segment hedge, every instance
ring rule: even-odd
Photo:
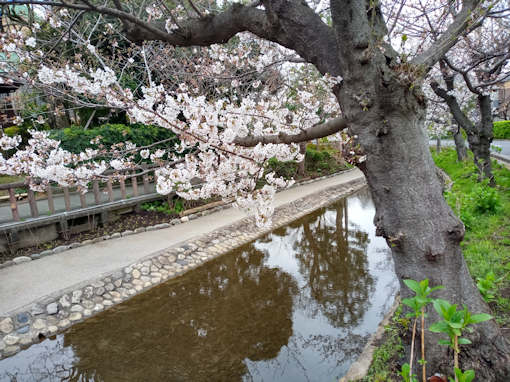
[[[497,139],[510,139],[510,121],[506,120],[508,121],[498,121],[494,122],[493,129],[494,138]]]
[[[97,148],[97,145],[91,143],[91,140],[99,136],[102,137],[101,142],[104,146],[109,147],[117,143],[129,141],[135,144],[139,147],[148,145],[176,136],[173,132],[167,129],[161,127],[149,125],[137,124],[126,125],[120,124],[107,124],[94,128],[85,130],[80,126],[72,126],[68,128],[51,131],[50,137],[61,142],[61,147],[64,149],[74,153],[79,153],[83,151],[87,148]],[[162,148],[167,148],[171,145],[168,142],[162,145]]]

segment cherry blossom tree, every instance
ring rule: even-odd
[[[488,311],[469,273],[459,245],[464,235],[464,227],[445,202],[428,146],[424,125],[427,101],[421,87],[430,71],[461,39],[480,26],[490,13],[500,12],[504,4],[497,1],[427,1],[423,8],[415,1],[332,0],[328,3],[282,0],[214,4],[188,1],[179,8],[173,2],[159,1],[144,9],[136,2],[79,0],[73,1],[0,1],[0,5],[37,4],[48,17],[47,23],[86,48],[86,61],[60,62],[38,53],[37,28],[17,29],[4,36],[3,49],[18,54],[21,61],[38,68],[26,75],[26,79],[59,90],[71,91],[81,99],[95,99],[113,108],[124,109],[132,120],[170,128],[181,140],[174,149],[185,153],[184,158],[168,153],[142,151],[159,165],[157,190],[166,194],[173,190],[188,198],[235,195],[239,205],[249,210],[257,210],[258,223],[268,223],[272,210],[269,202],[277,187],[287,186],[286,182],[268,173],[264,188],[256,189],[255,184],[267,159],[274,156],[281,160],[300,159],[299,143],[348,130],[353,160],[365,175],[376,207],[375,222],[378,234],[385,238],[392,250],[396,272],[400,280],[428,278],[432,285],[445,285],[439,296],[478,312]],[[119,171],[134,164],[132,143],[117,148],[110,162],[94,160],[101,154],[93,150],[74,156],[62,150],[42,132],[35,132],[31,144],[0,163],[2,173],[26,173],[32,187],[42,187],[50,181],[75,184],[85,188],[87,182],[112,167]],[[99,45],[74,35],[71,23],[80,13],[95,14],[98,20],[115,19],[121,24],[123,37],[142,47],[141,56],[146,75],[145,84],[134,89],[124,86],[120,69],[101,58]],[[227,68],[241,65],[228,52],[239,48],[240,44],[252,47],[248,54],[237,53],[237,60],[245,57],[258,72],[276,62],[282,62],[277,79],[293,74],[285,62],[312,66],[321,74],[312,89],[271,88],[254,76],[251,92],[235,93],[241,84],[231,79],[231,88],[221,89],[218,96],[212,97],[216,87],[212,84],[205,93],[192,81],[211,69],[217,78]],[[472,337],[473,344],[460,361],[463,369],[475,368],[479,379],[491,381],[507,381],[510,375],[510,350],[496,323],[491,321],[478,326]],[[152,76],[149,53],[168,48],[209,47],[210,62],[195,62],[190,67],[195,73],[186,84],[175,82],[171,68],[167,74],[171,82]],[[445,370],[449,367],[445,349],[437,344],[437,337],[429,336],[429,370]],[[416,19],[428,17],[437,32],[425,34]],[[17,143],[16,138],[2,138],[1,147],[14,147]],[[194,178],[204,179],[204,184],[196,189],[191,186]],[[434,312],[430,312],[427,321],[436,320]],[[402,294],[407,297],[408,290],[402,287]],[[290,98],[299,106],[291,106]]]
[[[443,56],[429,76],[430,85],[435,93],[447,106],[456,124],[466,132],[469,144],[474,156],[474,161],[480,172],[480,179],[487,178],[492,185],[494,181],[491,168],[490,147],[493,138],[492,129],[492,108],[491,95],[500,83],[505,82],[510,76],[509,60],[510,56],[510,14],[508,5],[501,2],[492,7],[479,22],[479,26],[469,34],[462,36],[458,43]],[[401,27],[400,34],[411,29],[411,37],[414,41],[425,36],[432,41],[437,41],[448,24],[448,19],[457,15],[461,8],[460,2],[452,2],[448,8],[441,9],[436,8],[435,2],[421,0],[415,2],[414,7],[398,25]],[[454,135],[460,144],[460,139]],[[429,110],[430,115],[435,115]]]
[[[439,64],[442,77],[442,86],[436,79],[432,80],[431,85],[435,93],[446,102],[456,122],[466,131],[470,147],[474,155],[474,160],[480,172],[480,179],[485,178],[494,185],[494,179],[491,167],[490,148],[493,138],[493,110],[491,96],[497,86],[510,78],[510,23],[508,18],[502,18],[501,13],[497,11],[492,17],[488,17],[482,26],[469,35],[464,37],[454,49],[446,54]],[[456,91],[455,79],[463,81],[465,88],[473,95],[477,109],[474,113],[466,112],[466,108],[463,110],[459,95]]]

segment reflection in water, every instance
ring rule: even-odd
[[[323,313],[334,327],[355,326],[366,310],[366,306],[369,302],[368,296],[373,290],[374,281],[368,270],[368,261],[366,253],[369,240],[368,234],[354,224],[349,230],[347,200],[343,200],[325,211],[334,212],[336,217],[334,226],[327,220],[331,215],[322,211],[318,211],[310,215],[308,220],[301,225],[303,233],[300,240],[295,242],[296,256],[300,263],[300,272],[308,281],[311,299],[307,299],[304,305],[307,309]]]
[[[19,380],[126,381],[331,381],[343,375],[364,345],[367,336],[374,331],[398,288],[385,242],[375,237],[372,223],[373,205],[365,193],[361,193],[312,214],[207,264],[177,279],[170,281],[71,328],[65,334],[32,347],[0,363],[0,381],[9,380],[11,375]]]

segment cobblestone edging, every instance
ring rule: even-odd
[[[0,269],[39,259],[48,256],[66,251],[75,248],[93,244],[107,240],[114,239],[143,232],[168,228],[171,226],[179,224],[225,209],[230,208],[233,202],[224,205],[211,208],[207,210],[188,215],[180,218],[173,219],[167,223],[162,223],[155,225],[143,227],[140,227],[134,230],[128,230],[121,232],[116,232],[110,235],[106,235],[98,238],[90,239],[80,242],[76,242],[66,245],[57,246],[57,247],[27,256],[19,256],[7,261],[0,263]],[[353,171],[355,169],[349,169],[321,177],[316,178],[301,182],[296,182],[291,188],[315,182],[336,176],[342,173]]]
[[[119,270],[106,274],[95,280],[68,288],[34,303],[22,311],[11,312],[7,317],[0,317],[0,359],[10,356],[48,336],[53,336],[66,328],[167,280],[179,276],[207,261],[211,260],[253,240],[258,237],[327,205],[364,187],[366,183],[363,177],[328,188],[284,205],[276,209],[271,227],[258,230],[251,217],[245,218],[233,224],[190,240],[183,244],[154,253],[141,261]]]

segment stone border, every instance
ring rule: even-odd
[[[195,219],[199,217],[208,215],[224,209],[230,208],[233,202],[222,205],[199,212],[178,218],[173,219],[169,222],[145,227],[140,227],[134,230],[128,230],[121,232],[116,232],[110,235],[106,235],[101,237],[85,240],[81,242],[76,242],[66,245],[57,246],[57,247],[27,256],[19,256],[7,261],[0,263],[0,269],[5,268],[34,260],[51,255],[56,254],[75,248],[93,244],[106,240],[119,238],[147,231],[163,229]],[[315,182],[336,176],[340,174],[353,171],[355,168],[335,173],[301,182],[297,182],[289,188],[293,188],[299,186]],[[285,190],[286,189],[282,189],[277,192]]]
[[[379,325],[375,333],[373,333],[357,360],[351,365],[347,373],[344,377],[340,378],[339,382],[348,382],[357,381],[363,379],[367,374],[373,359],[373,355],[378,346],[376,342],[382,339],[385,331],[385,327],[389,325],[390,321],[400,304],[400,297],[397,293],[393,304],[389,311]]]
[[[79,322],[131,297],[178,276],[249,242],[310,213],[324,207],[365,187],[366,183],[364,177],[360,177],[342,184],[333,186],[286,204],[276,209],[273,218],[273,224],[266,228],[257,228],[253,221],[253,217],[244,218],[237,222],[171,247],[154,253],[129,266],[102,275],[98,278],[60,291],[32,303],[23,308],[10,312],[8,316],[0,317],[0,360],[10,356],[49,336],[53,336],[63,331],[73,324]]]

